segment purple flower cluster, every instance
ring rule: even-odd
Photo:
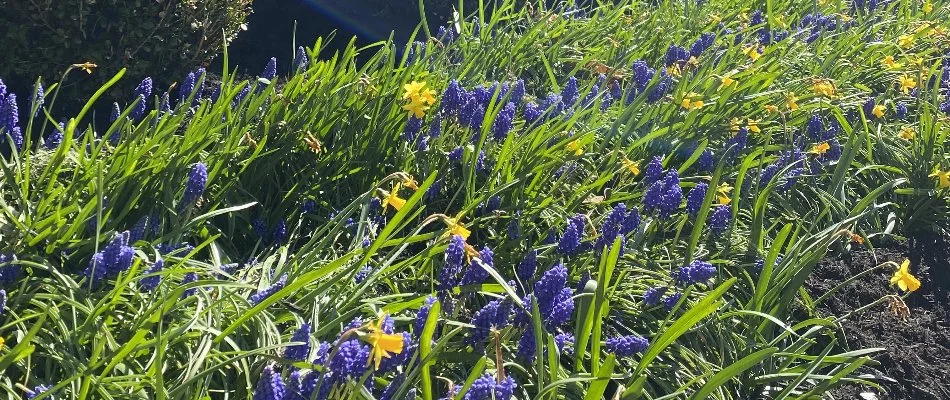
[[[118,274],[129,269],[134,261],[135,253],[134,249],[129,246],[129,232],[125,231],[116,235],[104,249],[94,254],[90,261],[88,266],[83,273],[94,285],[97,285],[107,278],[118,276]]]
[[[689,191],[686,203],[686,212],[692,217],[696,217],[704,201],[708,188],[708,184],[704,182],[698,182],[694,188]]]
[[[512,309],[512,304],[510,300],[493,300],[476,312],[472,319],[471,324],[475,326],[467,340],[469,343],[477,345],[483,343],[488,337],[491,329],[501,329],[509,325],[509,321]]]
[[[146,291],[153,291],[157,288],[161,281],[161,276],[160,274],[164,267],[164,259],[159,258],[143,273],[146,276],[139,280],[138,284],[141,290]]]
[[[13,93],[7,93],[5,85],[0,80],[0,144],[7,142],[6,135],[11,136],[15,149],[22,149],[24,138],[19,125],[19,112],[16,95]]]
[[[645,338],[635,335],[629,335],[609,339],[605,341],[605,347],[606,351],[616,354],[619,357],[623,357],[630,356],[643,351],[649,346],[649,341]]]
[[[496,381],[495,376],[486,374],[475,380],[462,399],[467,400],[510,400],[517,386],[517,384],[511,376],[506,376],[502,381]]]
[[[708,281],[714,277],[717,273],[716,267],[710,263],[699,260],[695,260],[688,265],[681,267],[678,272],[674,274],[677,281],[680,285],[687,286],[697,283],[703,283]]]
[[[558,243],[558,253],[567,256],[574,256],[588,249],[589,244],[584,241],[586,224],[586,217],[583,215],[576,215],[568,219],[568,223],[566,228]]]
[[[651,287],[647,289],[644,293],[644,304],[648,306],[654,306],[660,303],[662,297],[669,288],[665,286],[659,286],[657,287]]]
[[[440,273],[439,278],[439,283],[438,288],[442,291],[448,290],[457,285],[457,277],[461,272],[463,267],[463,263],[465,259],[465,239],[459,235],[453,235],[445,252],[445,260],[443,268]]]
[[[194,204],[203,193],[206,187],[208,179],[208,173],[207,166],[202,162],[197,162],[192,167],[189,173],[183,197],[181,203],[183,207],[186,207]]]
[[[300,327],[292,336],[290,340],[292,342],[301,342],[302,344],[285,347],[284,358],[295,361],[305,361],[310,351],[310,344],[311,326],[307,323],[303,323]]]
[[[718,235],[724,232],[728,227],[732,219],[732,211],[730,206],[724,205],[720,205],[715,207],[709,219],[709,226],[712,233]]]
[[[601,230],[601,234],[596,243],[596,248],[601,249],[607,246],[611,246],[617,237],[623,237],[639,228],[640,218],[639,212],[637,208],[628,209],[624,203],[617,203],[605,219]]]
[[[679,207],[683,199],[683,196],[679,181],[678,173],[675,169],[671,169],[663,180],[655,182],[651,185],[644,197],[643,204],[644,212],[649,213],[656,213],[660,218],[665,219],[670,217]]]
[[[285,386],[281,378],[280,374],[273,370],[273,366],[269,365],[264,368],[259,379],[253,395],[253,400],[283,400],[286,393]]]
[[[641,94],[646,92],[647,87],[654,77],[656,70],[652,68],[644,60],[638,60],[632,63],[633,84],[628,91],[625,103],[629,105],[633,102],[636,97]]]
[[[283,274],[277,281],[272,283],[271,286],[259,291],[254,294],[250,296],[249,301],[252,305],[257,305],[274,294],[283,289],[286,284],[287,279],[287,275]]]
[[[479,252],[479,257],[473,258],[468,268],[463,275],[459,283],[461,286],[477,284],[482,284],[489,277],[489,273],[483,266],[494,268],[493,253],[489,247],[485,246]]]
[[[564,265],[560,263],[544,273],[534,286],[534,295],[526,297],[524,303],[526,310],[531,310],[531,301],[536,301],[542,321],[546,329],[552,331],[567,322],[570,318],[574,308],[574,303],[571,289],[566,287],[568,271]],[[522,326],[528,324],[530,320],[530,312],[519,309],[515,318],[515,324]]]

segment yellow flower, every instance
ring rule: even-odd
[[[711,14],[709,17],[713,24],[718,24],[723,19],[717,14]]]
[[[923,11],[926,13],[930,13],[933,11],[934,7],[932,2],[930,1],[928,1],[924,3],[923,7]]]
[[[693,99],[700,96],[700,95],[696,93],[691,92],[686,95],[681,102],[681,107],[689,110],[698,109],[704,106],[704,102],[699,99]]]
[[[797,102],[798,99],[795,93],[788,93],[786,97],[786,101],[788,109],[792,111],[799,109],[799,106]]]
[[[673,76],[680,77],[681,75],[681,71],[680,67],[676,64],[672,65],[667,68],[667,74]]]
[[[883,117],[885,113],[885,107],[882,105],[877,105],[872,109],[872,114],[878,118],[883,118]]]
[[[886,68],[891,69],[898,69],[902,67],[901,63],[896,62],[893,56],[889,55],[882,60],[882,63]]]
[[[730,86],[737,86],[738,82],[734,79],[729,76],[723,76],[721,80],[721,84],[719,88],[720,91],[725,88],[729,87]]]
[[[834,85],[830,81],[823,79],[816,79],[813,84],[813,91],[818,95],[830,98],[836,97],[836,91]]]
[[[826,142],[822,142],[822,143],[814,145],[810,151],[809,152],[809,153],[816,154],[825,154],[829,149],[830,151],[830,145]]]
[[[909,140],[913,140],[915,137],[915,132],[913,128],[909,126],[904,126],[901,130],[899,134],[899,135],[902,139]]]
[[[393,188],[391,192],[387,192],[383,191],[384,195],[384,199],[382,201],[382,206],[384,209],[388,206],[392,206],[397,212],[406,204],[406,200],[399,197],[398,192],[401,188],[401,184],[397,183]]]
[[[950,171],[943,171],[938,168],[935,172],[929,175],[929,177],[936,178],[938,179],[938,188],[946,188],[950,187]]]
[[[622,160],[621,161],[624,167],[628,169],[634,176],[636,176],[640,174],[640,169],[639,164],[634,162],[623,156]]]
[[[761,129],[757,126],[758,121],[753,119],[748,119],[747,122],[747,126],[750,132],[756,133],[760,133]]]
[[[430,107],[420,101],[413,101],[401,107],[407,111],[410,116],[414,116],[417,118],[423,118],[426,112]]]
[[[764,106],[765,110],[770,113],[777,113],[778,111],[778,107],[776,106],[767,104],[767,105]]]
[[[72,65],[73,67],[78,68],[84,71],[88,74],[92,73],[94,68],[97,68],[97,64],[92,63],[88,61],[86,62]]]
[[[851,236],[851,240],[859,245],[864,244],[865,238],[858,234],[854,233],[852,233]]]
[[[730,121],[730,130],[733,131],[737,131],[740,129],[740,125],[741,121],[738,117],[733,117]]]
[[[914,39],[912,35],[903,35],[898,38],[898,43],[902,48],[906,49],[912,47],[914,43]]]
[[[579,140],[574,140],[567,144],[566,149],[567,151],[575,153],[574,154],[574,155],[579,156],[583,154],[584,152],[581,144]]]
[[[4,345],[5,341],[1,336],[0,338],[0,348],[1,350]]]
[[[787,28],[787,24],[784,19],[784,17],[783,15],[779,15],[775,17],[774,18],[774,19],[778,26],[779,26],[784,29],[785,28]]]
[[[322,150],[322,143],[318,140],[309,132],[304,140],[308,147],[315,153],[319,154]],[[255,147],[257,142],[254,142]]]
[[[728,205],[731,201],[731,196],[729,195],[734,188],[727,183],[721,183],[717,188],[717,198],[720,205]]]
[[[698,66],[699,62],[697,58],[694,56],[690,56],[690,57],[687,61],[687,65],[694,66],[692,67]]]
[[[464,226],[460,221],[459,223],[459,218],[446,218],[444,221],[449,229],[449,234],[454,235],[458,235],[463,237],[466,241],[472,232]]]
[[[909,272],[910,263],[909,259],[905,259],[898,270],[894,274],[890,280],[891,284],[895,284],[902,290],[912,292],[918,290],[921,285],[920,281]]]
[[[761,56],[761,53],[758,52],[758,50],[757,46],[752,45],[754,46],[749,46],[743,49],[744,54],[745,54],[754,62],[758,60]]]
[[[909,94],[910,90],[917,86],[916,80],[905,74],[898,78],[898,83],[900,86],[900,90],[905,94]]]
[[[391,353],[400,354],[403,350],[403,336],[395,334],[387,334],[383,332],[382,324],[385,317],[381,317],[376,322],[371,322],[368,326],[368,333],[364,339],[371,347],[371,354],[367,361],[368,363],[375,363],[375,370],[379,369],[382,359],[391,357]]]
[[[405,99],[414,100],[420,97],[421,93],[426,86],[426,82],[422,82],[412,81],[413,82],[404,85],[404,89],[405,93],[403,94],[402,99],[407,100]]]

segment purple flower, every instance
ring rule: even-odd
[[[153,88],[153,82],[151,77],[146,77],[138,84],[134,92],[134,95],[136,103],[130,115],[136,122],[141,119],[147,109],[147,103],[152,94]]]
[[[295,55],[294,62],[295,68],[297,72],[308,69],[309,64],[309,59],[306,50],[303,46],[299,46]],[[275,61],[275,71],[276,69],[276,58]]]
[[[565,85],[562,90],[561,95],[561,101],[565,106],[570,107],[577,103],[579,96],[578,82],[576,78],[572,76]]]
[[[493,268],[493,253],[489,247],[485,246],[482,250],[479,251],[479,257],[473,259],[459,283],[461,286],[484,283],[484,282],[489,276],[488,271],[483,268],[483,265]]]
[[[53,131],[47,136],[44,142],[45,147],[50,150],[56,149],[62,142],[64,138],[65,124],[66,123],[60,122],[58,127],[54,127]]]
[[[656,72],[656,70],[652,68],[643,60],[637,60],[632,64],[633,80],[633,84],[630,89],[626,100],[626,104],[631,104],[637,95],[645,92],[649,83],[653,78]]]
[[[280,374],[274,371],[272,366],[268,365],[264,369],[261,376],[258,381],[256,388],[253,395],[253,400],[283,400],[285,395],[285,387],[280,375]]]
[[[470,331],[470,335],[467,339],[467,342],[474,345],[481,344],[487,339],[492,328],[501,328],[505,325],[499,325],[500,320],[504,320],[504,323],[507,324],[507,315],[503,318],[499,318],[497,315],[501,304],[501,300],[493,300],[476,312],[472,318],[471,323],[475,328]]]
[[[668,312],[672,310],[678,303],[682,295],[680,292],[675,292],[663,298],[664,307]]]
[[[164,261],[162,258],[158,258],[155,263],[144,272],[145,277],[139,280],[138,284],[141,290],[146,291],[153,291],[157,288],[161,281],[161,276],[160,274],[164,266]]]
[[[0,290],[0,316],[2,316],[3,312],[3,310],[6,306],[7,298],[7,294],[5,290],[1,289]]]
[[[537,268],[537,258],[538,254],[537,250],[529,250],[522,262],[518,266],[516,273],[517,277],[524,283],[527,283],[534,278]]]
[[[508,102],[505,106],[498,114],[493,124],[493,139],[497,141],[504,141],[507,137],[513,126],[513,123],[516,111],[516,105],[512,102]]]
[[[51,389],[51,387],[47,385],[39,385],[30,390],[26,390],[26,399],[31,400],[40,395],[41,394],[45,393]],[[51,396],[47,396],[48,399],[54,400],[55,398]]]
[[[907,108],[907,104],[903,101],[899,101],[896,105],[896,112],[898,119],[902,120],[906,119],[908,110]]]
[[[516,354],[516,358],[532,363],[534,361],[536,350],[536,342],[532,325],[529,324],[519,341]]]
[[[665,65],[670,66],[682,61],[687,61],[690,55],[690,54],[686,49],[676,45],[670,45],[667,50],[665,57]]]
[[[430,295],[426,298],[422,307],[418,311],[413,325],[414,329],[413,332],[417,340],[421,335],[432,306],[435,302],[436,298]]]
[[[276,66],[277,61],[275,57],[271,57],[268,61],[260,77],[268,80],[272,80],[276,77],[277,73],[277,64]]]
[[[450,81],[441,98],[440,113],[451,115],[459,114],[460,110],[467,100],[467,95],[457,80]]]
[[[696,217],[702,205],[706,195],[708,187],[708,184],[704,182],[699,182],[689,193],[687,197],[686,208],[688,214],[692,217]]]
[[[307,323],[303,323],[300,327],[292,336],[290,342],[301,342],[302,344],[285,347],[284,358],[295,361],[305,361],[310,351],[310,344],[311,326]]]
[[[523,116],[526,122],[530,124],[534,124],[535,122],[539,121],[544,111],[534,102],[528,102],[525,106],[523,112]]]
[[[716,235],[722,234],[728,227],[732,219],[732,211],[730,206],[724,205],[719,205],[714,210],[709,220],[709,224],[711,232]]]
[[[609,339],[605,341],[605,351],[616,354],[619,357],[631,356],[637,353],[643,352],[649,345],[649,341],[645,338],[635,335],[629,335]]]
[[[357,379],[365,372],[368,365],[367,361],[369,356],[370,350],[369,346],[361,344],[360,340],[350,339],[340,344],[336,354],[329,362],[329,369],[331,373],[342,381],[350,378]]]
[[[112,123],[118,120],[120,116],[121,112],[121,108],[117,102],[114,102],[110,114],[109,118],[109,122]]]
[[[510,375],[500,382],[496,382],[495,377],[489,374],[485,374],[474,381],[463,398],[465,400],[510,400],[517,385]]]
[[[403,140],[411,143],[415,141],[417,134],[421,131],[423,123],[423,119],[417,118],[414,116],[410,116],[405,125],[402,136]]]
[[[40,116],[42,113],[42,108],[44,104],[45,98],[45,93],[43,85],[41,83],[37,83],[34,95],[32,99],[31,106],[35,108],[36,110],[35,116]]]
[[[656,212],[659,217],[664,219],[668,218],[678,209],[683,198],[682,190],[679,184],[678,172],[674,169],[671,169],[663,180],[655,182],[651,185],[644,197],[644,212]]]
[[[509,98],[509,102],[516,105],[520,105],[526,94],[526,89],[524,80],[520,79],[515,82],[514,86],[511,91],[511,94]]]
[[[657,305],[661,301],[661,297],[665,294],[668,288],[665,286],[660,286],[658,287],[652,287],[647,289],[644,293],[644,304],[648,306],[653,306]]]
[[[695,260],[687,266],[681,267],[679,271],[674,275],[679,284],[686,286],[696,283],[703,283],[713,278],[717,272],[715,266],[707,262],[699,260]]]
[[[182,204],[186,206],[191,205],[202,195],[207,185],[208,175],[207,166],[202,162],[197,162],[192,167],[189,173],[184,194],[182,200]]]
[[[283,289],[286,284],[287,279],[287,275],[284,274],[275,282],[270,286],[250,296],[249,301],[252,305],[256,306],[266,299],[279,291]]]
[[[653,89],[648,93],[647,98],[647,103],[654,103],[664,98],[669,90],[673,85],[673,81],[671,76],[666,74],[665,70],[661,75],[661,77],[659,81]]]
[[[439,289],[446,290],[456,286],[456,277],[462,270],[465,253],[464,247],[466,242],[463,237],[459,235],[453,235],[447,248],[445,254],[445,262],[442,270],[439,276]]]
[[[644,183],[651,184],[661,179],[663,175],[663,164],[662,166],[663,157],[659,156],[654,156],[651,160],[647,165],[645,169]]]
[[[583,240],[585,232],[585,217],[581,214],[568,219],[568,224],[558,243],[558,252],[563,255],[568,256],[576,255],[585,250]]]
[[[712,151],[706,148],[700,155],[697,161],[697,167],[700,172],[706,172],[704,173],[712,172],[715,162],[714,155]]]

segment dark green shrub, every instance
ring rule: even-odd
[[[48,83],[57,81],[70,64],[89,61],[99,65],[98,69],[89,79],[69,79],[70,91],[84,98],[121,68],[128,67],[127,79],[112,93],[126,92],[143,76],[152,76],[158,85],[167,85],[181,77],[182,73],[216,56],[241,28],[250,11],[250,0],[0,0],[0,51],[5,62],[0,63],[0,77],[18,86],[30,85],[38,74]]]

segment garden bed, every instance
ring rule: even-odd
[[[887,261],[900,263],[907,257],[923,285],[905,299],[909,315],[901,315],[899,305],[884,302],[851,317],[842,324],[841,343],[849,349],[878,348],[887,349],[874,357],[881,365],[864,367],[862,372],[888,378],[879,381],[887,393],[881,393],[875,388],[852,386],[843,387],[835,392],[837,398],[852,399],[863,393],[875,393],[878,399],[950,399],[950,384],[947,380],[947,367],[950,363],[950,292],[934,278],[934,271],[949,268],[945,239],[918,240],[910,246],[904,244],[853,252],[849,260],[845,257],[826,258],[817,267],[807,286],[811,295],[817,297],[854,275]],[[819,305],[819,311],[822,316],[841,316],[888,295],[897,293],[896,288],[890,284],[891,270],[886,269],[869,275],[848,285]]]

